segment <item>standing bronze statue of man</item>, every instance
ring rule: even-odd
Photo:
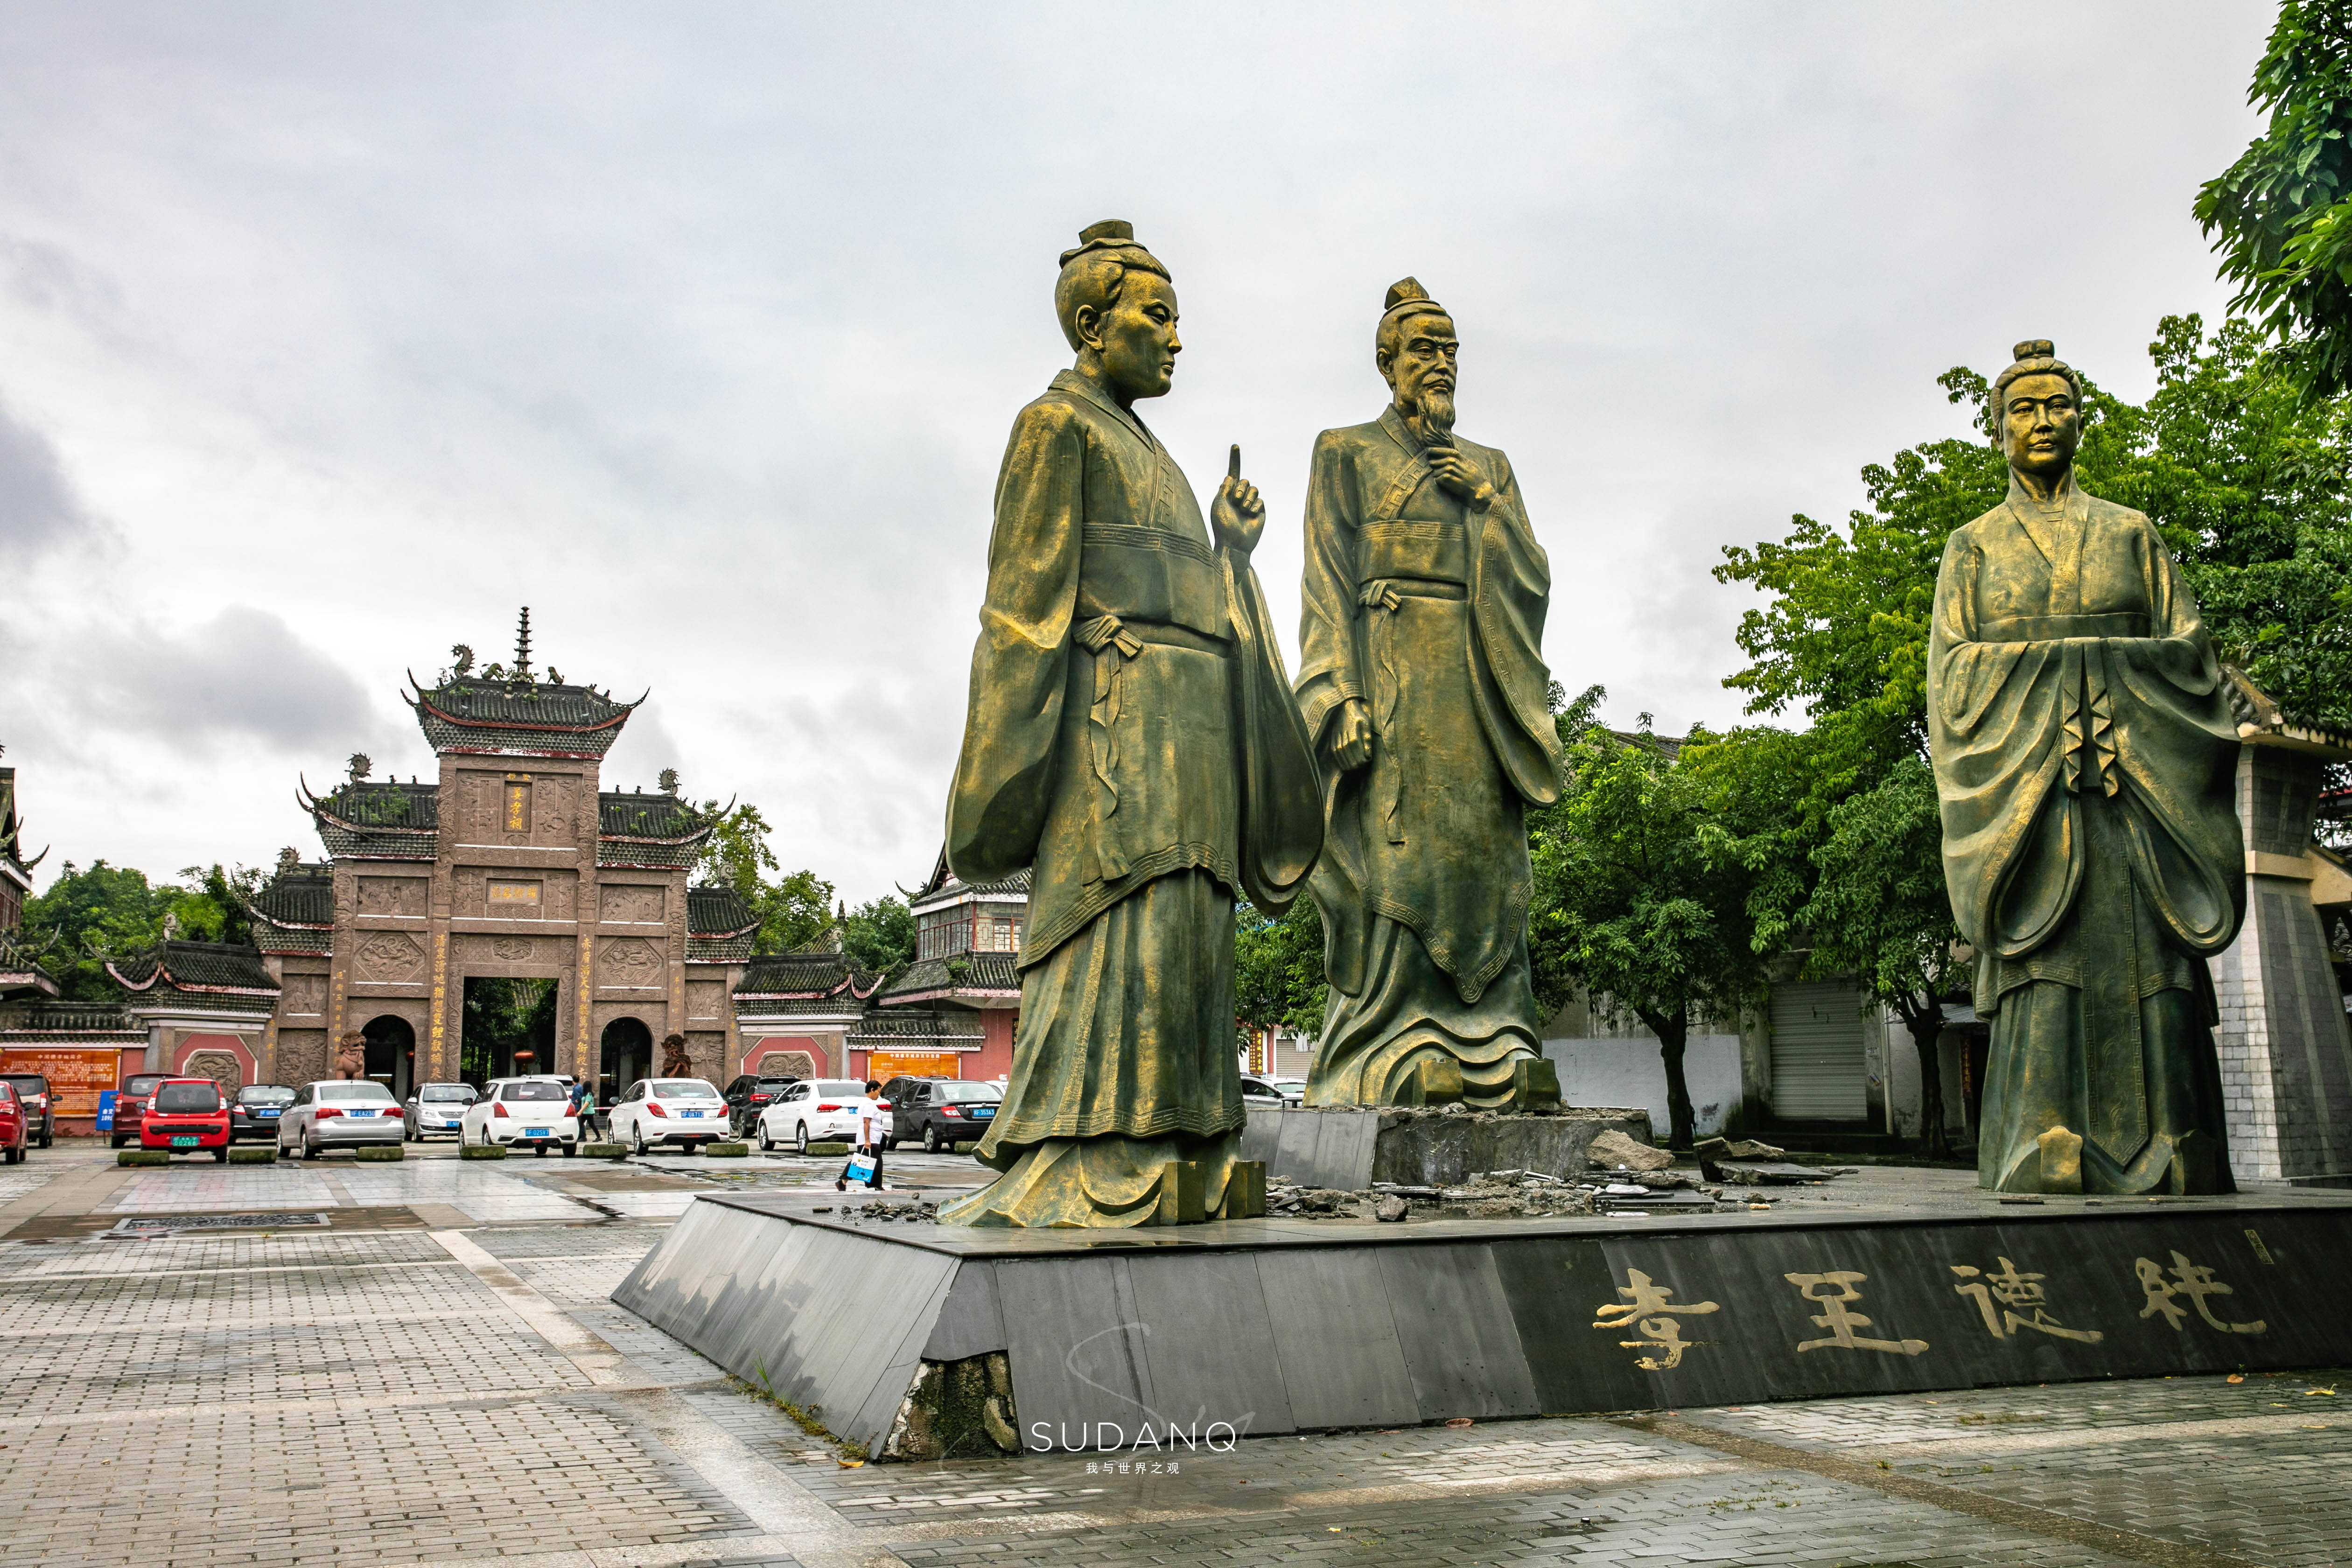
[[[1314,451],[1307,508],[1299,703],[1326,764],[1326,850],[1308,884],[1325,925],[1329,1008],[1305,1096],[1309,1104],[1379,1104],[1464,1098],[1477,1107],[1513,1107],[1525,1093],[1557,1100],[1557,1079],[1543,1061],[1525,932],[1532,883],[1523,811],[1558,799],[1562,764],[1540,647],[1549,574],[1505,455],[1454,434],[1458,343],[1453,320],[1410,278],[1391,288],[1376,335],[1376,363],[1393,397],[1376,422],[1322,433]]]
[[[2244,911],[2242,843],[2232,795],[2238,744],[2213,647],[2192,595],[2156,530],[2143,514],[2084,493],[2072,472],[2083,421],[2081,382],[2045,340],[2022,342],[1993,387],[1990,415],[2011,470],[2006,502],[1953,532],[1939,567],[1927,669],[1929,742],[1940,797],[1945,870],[1958,924],[1976,951],[1975,1010],[1993,1021],[1978,1147],[1981,1185],[2011,1192],[2231,1192],[2213,1026],[2218,1017],[2206,959],[2233,940]]]
[[[1235,1047],[1234,896],[1278,912],[1297,895],[1320,845],[1319,784],[1249,558],[1263,529],[1264,505],[1234,465],[1213,502],[1213,540],[1183,474],[1133,407],[1169,392],[1179,351],[1177,299],[1168,271],[1119,221],[1089,226],[1062,259],[1055,306],[1076,362],[1017,416],[999,476],[981,635],[973,655],[967,724],[948,813],[947,858],[958,877],[981,883],[1033,868],[1028,922],[1021,945],[1022,1005],[1008,1088],[978,1155],[1001,1176],[940,1212],[941,1222],[1026,1226],[1120,1226],[1263,1213],[1264,1167],[1235,1161],[1244,1121]]]

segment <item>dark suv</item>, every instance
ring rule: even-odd
[[[886,1088],[883,1097],[890,1108],[893,1143],[918,1140],[925,1151],[935,1152],[961,1142],[975,1142],[985,1135],[1002,1099],[1003,1089],[992,1083],[899,1078]]]
[[[14,1089],[26,1121],[26,1143],[47,1149],[52,1146],[54,1132],[53,1097],[48,1080],[41,1074],[9,1073],[0,1076],[0,1079]]]
[[[731,1081],[724,1092],[731,1132],[738,1136],[749,1136],[754,1129],[761,1114],[780,1094],[782,1089],[800,1080],[791,1076],[768,1077],[742,1075]]]
[[[148,1101],[158,1087],[168,1080],[172,1075],[144,1073],[133,1075],[125,1081],[115,1099],[110,1142],[111,1148],[120,1149],[139,1140],[141,1124]]]

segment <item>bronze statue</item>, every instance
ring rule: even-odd
[[[661,1042],[663,1056],[662,1077],[683,1078],[692,1076],[693,1067],[686,1037],[682,1033],[673,1032],[665,1036]]]
[[[2047,341],[2030,341],[1995,384],[1989,415],[2011,469],[2006,502],[1953,532],[1939,567],[1927,665],[1928,739],[1940,795],[1945,871],[1958,926],[1976,951],[1975,1010],[1993,1021],[1978,1147],[1981,1186],[2013,1192],[2231,1192],[2208,957],[2233,940],[2243,914],[2243,855],[2233,791],[2238,742],[2211,642],[2177,565],[2147,516],[2084,493],[2071,468],[2082,428],[2082,384]]]
[[[1318,782],[1250,561],[1265,508],[1234,463],[1213,502],[1213,540],[1183,474],[1133,407],[1169,390],[1180,345],[1176,295],[1168,271],[1119,221],[1093,225],[1062,258],[1055,307],[1076,362],[1016,416],[1001,470],[967,722],[948,814],[948,862],[965,881],[984,883],[1032,867],[1030,915],[1019,955],[1023,1002],[1007,1091],[978,1152],[998,1179],[940,1212],[942,1222],[1027,1226],[1118,1226],[1263,1212],[1263,1170],[1235,1162],[1244,1118],[1235,1051],[1233,903],[1237,893],[1277,912],[1294,898],[1320,846]]]
[[[1452,318],[1411,278],[1391,288],[1376,335],[1376,361],[1393,399],[1376,422],[1322,433],[1315,446],[1307,506],[1299,703],[1326,764],[1326,850],[1308,884],[1326,927],[1329,1009],[1305,1097],[1310,1104],[1374,1104],[1463,1097],[1477,1107],[1514,1106],[1529,1062],[1556,1096],[1556,1079],[1543,1063],[1525,932],[1532,883],[1523,811],[1558,799],[1562,764],[1540,647],[1549,574],[1505,455],[1454,436],[1457,340]]]

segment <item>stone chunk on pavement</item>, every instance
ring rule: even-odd
[[[1588,1159],[1594,1167],[1605,1170],[1622,1169],[1636,1171],[1662,1170],[1673,1164],[1672,1156],[1667,1152],[1637,1142],[1621,1131],[1610,1128],[1594,1137],[1588,1147]]]
[[[1693,1152],[1702,1159],[1778,1160],[1786,1153],[1785,1150],[1754,1140],[1728,1140],[1718,1136],[1698,1141]]]
[[[1785,1163],[1717,1161],[1702,1162],[1702,1170],[1706,1179],[1734,1185],[1758,1186],[1817,1183],[1844,1173],[1847,1168],[1802,1166]]]

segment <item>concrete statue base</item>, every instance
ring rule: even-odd
[[[2310,1192],[2165,1200],[2000,1202],[1970,1187],[1925,1202],[1895,1183],[1857,1203],[1843,1184],[1795,1212],[1370,1225],[1263,1218],[1161,1229],[991,1232],[816,1215],[809,1194],[703,1196],[614,1293],[614,1300],[880,1458],[1133,1446],[1147,1429],[1158,1448],[1299,1431],[2084,1379],[2352,1364],[2352,1321],[2336,1305],[2352,1277],[2352,1195]]]

